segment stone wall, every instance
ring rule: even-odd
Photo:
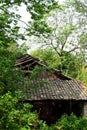
[[[83,116],[86,117],[87,117],[87,102],[85,102],[83,108]]]

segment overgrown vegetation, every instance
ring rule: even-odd
[[[50,69],[51,68],[55,68],[60,70],[61,67],[63,73],[71,77],[81,81],[87,86],[87,77],[86,79],[87,69],[85,65],[84,67],[84,57],[81,55],[77,55],[77,58],[76,55],[70,53],[70,54],[65,51],[66,52],[63,52],[61,60],[60,58],[57,54],[56,52],[51,49],[44,49],[40,50],[38,49],[34,51],[33,50],[32,55],[37,57],[41,60],[42,60],[47,63],[48,63]]]
[[[37,116],[35,112],[31,112],[31,108],[32,108],[30,104],[27,104],[19,103],[17,98],[12,96],[10,92],[9,92],[4,95],[0,97],[0,129],[3,130],[12,130],[10,129],[17,130],[28,130],[32,128],[36,122],[36,116]]]
[[[64,115],[60,118],[62,119],[59,119],[56,123],[52,128],[54,129],[52,130],[87,130],[87,118],[80,118],[82,117],[77,118],[74,114],[69,115],[71,116]]]

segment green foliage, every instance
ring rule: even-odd
[[[65,37],[69,37],[70,33],[71,35],[72,33],[75,28],[75,26],[71,23],[70,23],[64,27],[62,26],[59,27],[60,36],[58,38],[62,38],[61,39],[58,40],[60,40],[59,43],[62,39],[62,42],[64,42],[65,38]],[[63,40],[62,37],[63,37],[64,37]]]
[[[87,130],[87,118],[76,117],[75,115],[71,114],[70,116],[64,115],[61,117],[62,118],[58,120],[55,125],[51,126],[53,127],[53,130]]]
[[[82,81],[83,84],[84,82],[84,84],[87,88],[87,68],[86,67],[82,67],[81,72],[80,70],[77,77],[77,81],[78,80]]]
[[[63,52],[62,55],[61,59],[62,65],[62,69],[64,73],[74,78],[76,78],[77,77],[79,72],[81,72],[81,70],[83,63],[83,57],[82,57],[79,55],[80,56],[76,55],[70,54],[66,52]]]
[[[8,92],[9,91],[13,93],[14,96],[17,90],[18,92],[18,86],[19,88],[18,82],[22,81],[23,77],[22,72],[19,70],[18,72],[16,69],[14,65],[15,65],[15,61],[16,59],[15,54],[14,54],[6,49],[4,49],[0,48],[0,71],[1,69],[0,74],[0,90],[1,90],[0,94],[2,95]]]
[[[28,104],[30,103],[25,103],[19,102],[17,98],[12,96],[10,92],[6,93],[5,95],[1,96],[0,97],[0,129],[3,130],[50,130],[50,127],[45,124],[46,123],[41,120],[38,120],[38,116],[36,112],[34,111],[32,111],[32,105]]]
[[[36,20],[38,21],[34,21],[32,25],[33,29],[29,28],[28,30],[27,28],[28,34],[29,35],[31,36],[34,35],[39,37],[40,34],[43,34],[45,37],[45,35],[50,33],[51,32],[51,28],[49,27],[48,26],[44,20],[39,20],[41,21]]]
[[[54,53],[56,52],[51,49],[43,49],[45,50],[41,49],[41,50],[38,49],[34,51],[33,50],[32,55],[37,57],[41,60],[42,60],[47,63],[50,67],[53,67],[58,68],[58,64],[60,64],[60,59],[56,53]]]
[[[19,48],[16,48],[16,56],[20,55],[18,56],[23,55],[27,54],[27,50],[29,49],[27,45],[26,44],[22,44]]]
[[[85,15],[87,14],[87,5],[86,1],[76,0],[75,1],[71,1],[73,6],[74,7],[75,7],[77,11]]]
[[[18,20],[16,19],[20,19],[20,16],[14,12],[14,6],[16,6],[16,2],[15,4],[14,2],[15,5],[12,5],[13,4],[9,0],[7,1],[1,1],[2,3],[0,5],[0,71],[1,69],[0,74],[0,95],[2,95],[8,92],[9,91],[13,93],[14,95],[17,90],[18,92],[18,81],[22,80],[22,76],[21,72],[18,72],[15,67],[16,55],[18,55],[19,54],[18,49],[18,47],[17,40],[21,38],[21,34],[19,34],[19,32],[20,26],[19,28],[17,24]],[[13,12],[12,10],[13,8]]]
[[[36,66],[33,71],[30,71],[31,75],[31,77],[30,75],[31,79],[38,79],[40,75],[41,72],[46,70],[48,68],[44,67]]]
[[[21,17],[12,11],[9,11],[10,8],[9,4],[5,4],[7,3],[2,2],[2,4],[0,4],[0,47],[7,47],[11,45],[12,44],[16,43],[16,39],[17,41],[18,39],[19,38],[21,34],[19,34],[19,28],[21,28],[17,26],[18,20],[17,19]]]
[[[33,55],[39,58],[45,62],[49,64],[48,65],[52,68],[53,67],[59,69],[62,67],[62,69],[63,73],[64,73],[74,78],[76,78],[81,71],[81,70],[83,63],[83,58],[80,56],[78,56],[68,53],[65,51],[62,52],[62,55],[63,56],[59,57],[56,52],[51,49],[48,49],[44,50],[37,50],[32,52],[32,56]]]
[[[57,8],[59,7],[56,1],[54,0],[42,0],[44,1],[36,0],[32,0],[28,1],[26,0],[25,3],[27,5],[27,9],[31,14],[31,18],[35,20],[39,20],[43,19],[44,15],[50,12],[52,9]],[[31,4],[28,4],[29,3]]]
[[[12,93],[8,93],[2,96],[0,96],[0,129],[3,130],[13,130],[11,129],[16,130],[31,130],[31,129],[33,130],[34,126],[34,124],[36,121],[36,117],[37,117],[35,112],[31,112],[31,110],[32,106],[28,103],[29,104],[18,103],[18,99],[14,97],[14,99],[11,94]]]
[[[29,11],[31,15],[32,22],[30,22],[31,26],[31,27],[27,29],[29,35],[33,35],[37,36],[41,35],[41,34],[45,36],[45,35],[50,33],[51,31],[51,29],[47,24],[44,18],[45,18],[45,17],[50,11],[60,7],[58,3],[57,4],[56,0],[42,0],[44,1],[36,0],[31,0],[29,1],[25,0],[27,1],[23,3],[25,3],[27,7],[27,11]]]

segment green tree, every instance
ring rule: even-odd
[[[15,11],[9,11],[12,9],[14,10],[14,7],[12,8],[9,6],[9,4],[7,4],[3,2],[3,3],[0,4],[0,48],[3,47],[7,47],[11,45],[11,44],[15,44],[19,37],[20,39],[21,35],[19,32],[19,27],[17,25],[17,21],[18,23],[17,19],[21,17],[15,13],[13,12]]]
[[[20,28],[17,23],[18,23],[18,20],[20,20],[20,16],[14,11],[17,7],[17,3],[12,4],[12,1],[1,1],[0,8],[0,71],[1,69],[0,74],[0,88],[1,92],[0,93],[1,95],[7,93],[9,91],[13,92],[14,95],[15,93],[15,91],[19,89],[17,89],[18,87],[18,81],[20,81],[22,77],[22,74],[18,72],[17,71],[15,67],[16,56],[19,54],[18,43],[17,44],[18,39],[23,39],[23,37],[19,30]]]
[[[80,12],[78,13],[76,9],[70,1],[66,1],[64,5],[59,6],[55,6],[58,8],[53,8],[47,15],[46,13],[44,18],[43,16],[43,19],[47,25],[48,29],[49,28],[48,30],[44,31],[44,29],[40,30],[39,26],[44,26],[45,29],[46,25],[42,24],[44,23],[40,23],[38,19],[33,21],[32,22],[32,26],[34,23],[34,21],[38,23],[38,26],[34,26],[34,33],[32,27],[31,29],[32,33],[31,34],[36,36],[34,37],[33,35],[34,42],[32,39],[32,42],[36,44],[36,43],[39,44],[39,48],[52,48],[57,54],[59,59],[60,56],[60,58],[61,64],[60,69],[62,69],[62,60],[64,56],[64,52],[67,52],[67,56],[73,54],[77,57],[79,56],[77,55],[82,55],[81,57],[85,58],[84,57],[87,49],[86,48],[86,24],[85,20],[83,23],[83,16],[81,16]],[[56,3],[57,5],[59,4],[57,3]],[[48,31],[47,33],[45,32]],[[49,30],[50,28],[50,32]],[[80,58],[79,59],[80,61]]]
[[[78,76],[81,72],[83,64],[83,57],[82,57],[79,55],[77,55],[77,58],[74,54],[70,54],[65,51],[62,53],[62,69],[63,73],[70,76],[74,78],[77,78]],[[58,57],[57,53],[52,49],[43,49],[41,50],[37,49],[37,50],[32,52],[32,55],[38,57],[39,59],[44,61],[45,62],[52,68],[60,69],[61,64],[60,57]]]
[[[48,35],[51,31],[50,27],[48,26],[44,18],[45,18],[46,14],[47,14],[52,10],[56,8],[59,8],[59,6],[57,2],[55,1],[57,0],[42,0],[44,1],[36,0],[32,0],[28,1],[26,0],[25,4],[27,5],[27,11],[30,12],[32,21],[30,23],[31,26],[27,29],[29,33],[27,34],[32,35],[34,35],[39,36],[40,34],[45,35],[47,34]]]
[[[79,30],[78,35],[79,33],[78,38],[78,42],[82,49],[81,48],[83,55],[84,53],[85,58],[87,54],[87,43],[86,45],[87,41],[87,25],[86,27],[87,23],[87,19],[86,21],[87,17],[87,1],[83,0],[84,1],[80,0],[76,0],[72,1],[74,0],[69,0],[67,3],[67,5],[72,7],[75,8],[76,11],[78,15],[78,32]]]
[[[26,54],[27,52],[27,46],[23,44],[19,48],[18,41],[19,39],[24,40],[25,40],[24,36],[26,36],[20,33],[20,26],[18,26],[18,21],[20,21],[22,22],[19,15],[17,13],[16,9],[20,6],[22,2],[20,1],[4,1],[2,0],[0,4],[0,71],[0,95],[2,96],[10,91],[12,95],[13,96],[17,96],[18,98],[19,99],[22,95],[22,91],[20,87],[20,83],[22,85],[24,80],[24,76],[21,70],[18,71],[15,67],[16,57],[21,56],[19,55]]]
[[[67,75],[72,76],[70,77],[77,78],[79,74],[79,72],[80,74],[83,66],[83,57],[81,55],[77,55],[77,56],[73,54],[69,53],[71,54],[68,53],[67,55],[67,52],[64,51],[62,57],[62,66],[63,72]]]
[[[56,54],[54,50],[49,48],[50,49],[40,49],[42,50],[38,49],[34,51],[32,51],[32,55],[40,59],[41,60],[42,60],[47,63],[50,67],[54,67],[58,69],[58,67],[60,63],[60,59],[59,59],[57,54]]]

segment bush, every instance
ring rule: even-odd
[[[20,103],[22,104],[18,103],[18,102],[17,98],[13,98],[11,95],[11,93],[8,93],[0,97],[0,129],[3,130],[30,130],[34,127],[34,123],[36,123],[36,119],[37,115],[35,112],[31,112],[31,110],[32,106],[29,104],[24,104]]]
[[[53,130],[87,130],[87,118],[83,118],[79,117],[80,118],[77,117],[73,114],[69,115],[71,116],[64,115],[60,118],[62,119],[59,119],[55,125],[53,126]]]
[[[87,70],[84,66],[79,73],[77,79],[78,80],[82,81],[87,88]]]

